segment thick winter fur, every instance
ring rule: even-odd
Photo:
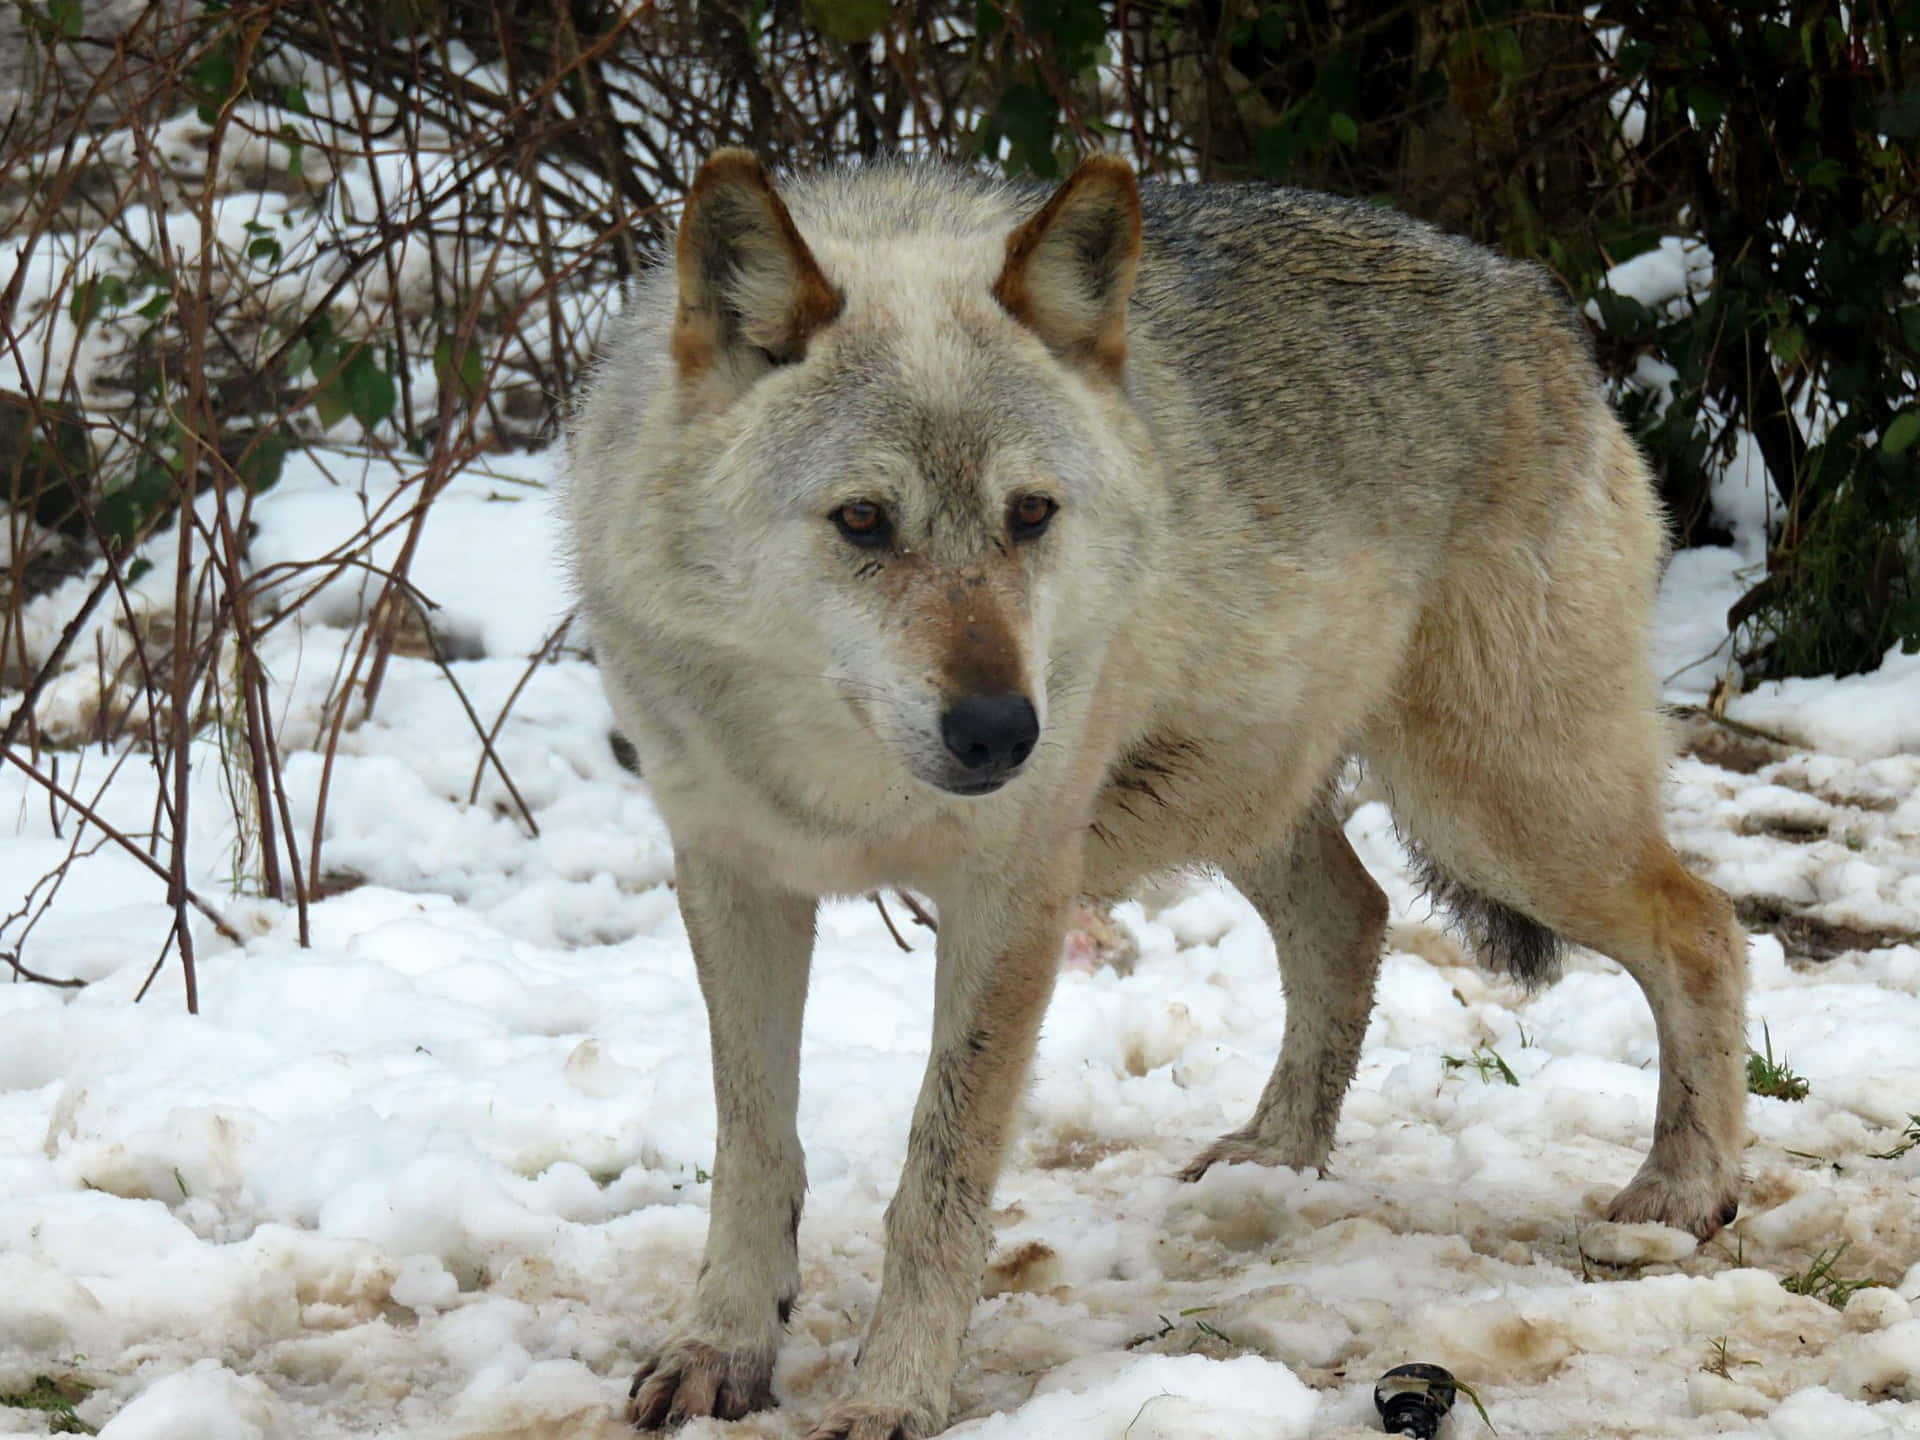
[[[1565,943],[1561,936],[1517,910],[1503,904],[1449,873],[1417,840],[1403,836],[1429,897],[1445,907],[1477,956],[1533,989],[1558,979],[1564,961]]]
[[[1651,1153],[1611,1213],[1711,1234],[1734,1214],[1742,1133],[1744,944],[1726,899],[1679,866],[1660,830],[1663,754],[1647,645],[1662,533],[1643,463],[1613,418],[1568,310],[1539,274],[1384,210],[1281,189],[1138,187],[1123,162],[1091,159],[1053,196],[943,169],[885,167],[772,183],[751,156],[723,151],[690,195],[673,264],[642,281],[570,439],[577,574],[607,687],[675,839],[682,906],[711,1020],[719,1128],[707,1256],[689,1320],[636,1377],[631,1416],[642,1429],[767,1405],[776,1346],[798,1282],[794,1239],[806,1180],[794,1108],[815,898],[909,885],[940,905],[934,1036],[899,1187],[887,1214],[888,1256],[854,1391],[811,1434],[879,1440],[937,1432],[987,1251],[994,1179],[1076,894],[1115,896],[1167,867],[1217,864],[1271,925],[1289,1002],[1284,1047],[1254,1116],[1195,1160],[1323,1166],[1366,1028],[1387,910],[1321,799],[1339,765],[1358,754],[1383,778],[1406,832],[1534,976],[1555,934],[1614,956],[1641,984],[1656,1018],[1662,1069]],[[956,744],[954,717],[991,711],[998,727]]]

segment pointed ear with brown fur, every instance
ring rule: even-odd
[[[1040,210],[1007,238],[1004,264],[992,293],[1006,311],[1041,337],[1059,355],[1073,362],[1089,362],[1117,381],[1124,370],[1127,309],[1137,275],[1142,229],[1138,187],[1132,167],[1116,156],[1095,155],[1085,159]]]
[[[737,348],[751,347],[778,365],[803,358],[810,337],[839,313],[841,298],[827,281],[757,157],[742,149],[721,149],[710,156],[697,175],[683,210],[675,249],[679,302],[671,349],[683,381],[696,379]]]

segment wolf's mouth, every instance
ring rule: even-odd
[[[939,788],[948,793],[964,797],[978,797],[986,795],[1003,788],[1012,775],[1006,774],[995,777],[961,781],[949,781],[936,782]]]

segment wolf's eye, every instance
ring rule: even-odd
[[[876,503],[862,499],[848,502],[832,513],[831,518],[843,536],[854,544],[869,547],[884,545],[890,538],[890,527],[885,511]]]
[[[1025,541],[1035,539],[1043,533],[1058,508],[1053,500],[1041,494],[1028,494],[1016,498],[1009,507],[1009,528],[1014,541]]]

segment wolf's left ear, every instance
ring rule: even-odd
[[[1090,362],[1117,380],[1124,371],[1127,309],[1135,281],[1141,249],[1142,226],[1138,187],[1132,167],[1117,156],[1096,155],[1086,158],[1040,210],[1008,237],[1003,267],[992,294],[1009,313],[1038,334],[1057,353],[1070,360]]]
[[[679,302],[671,349],[683,379],[696,379],[734,347],[754,347],[779,364],[801,359],[811,335],[838,315],[842,300],[827,281],[758,158],[743,149],[716,150],[698,172],[683,210],[675,248]]]

